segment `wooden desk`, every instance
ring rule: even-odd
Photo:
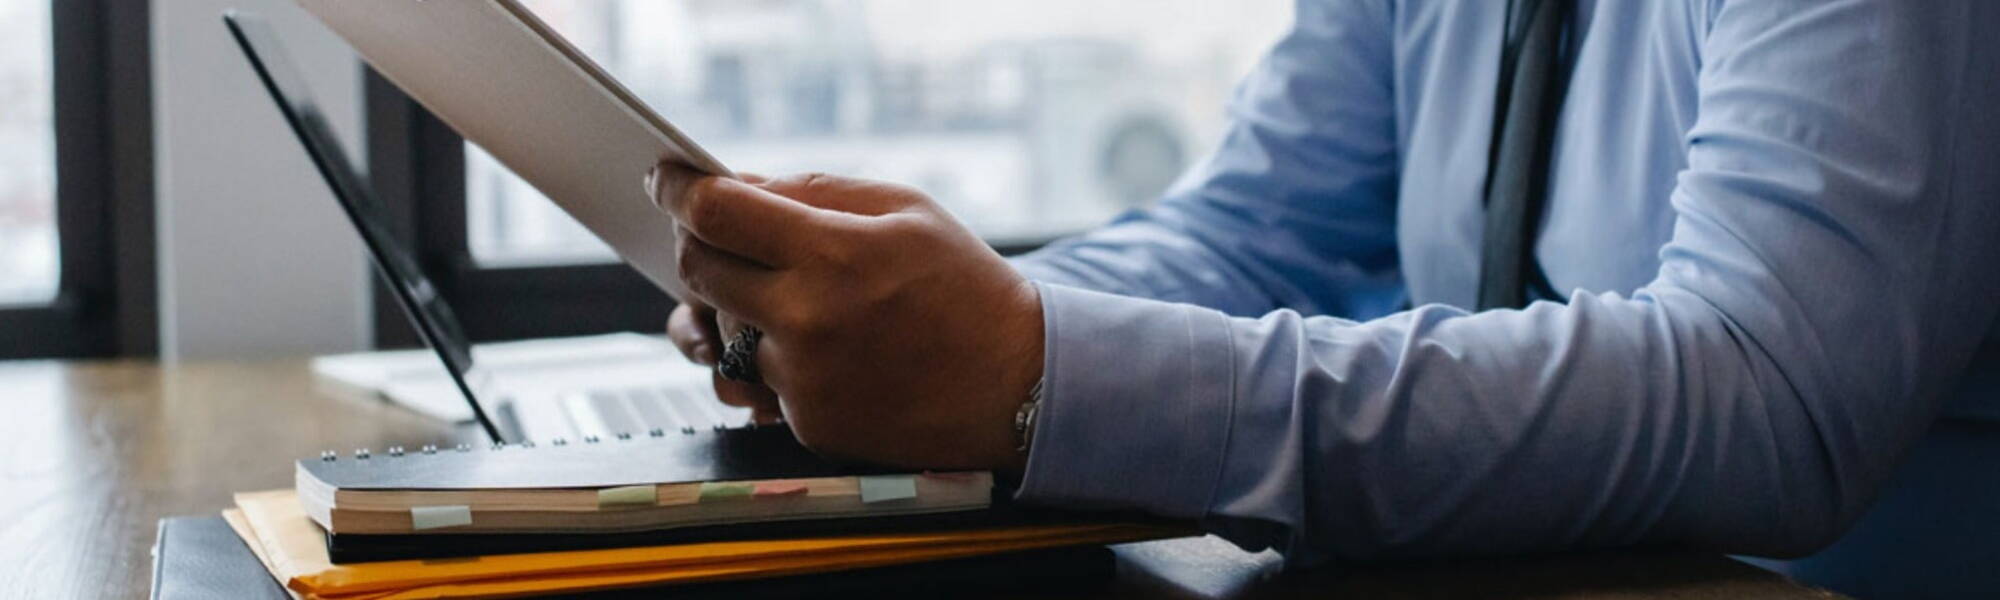
[[[478,441],[477,431],[453,428],[381,403],[317,393],[304,360],[258,363],[209,363],[162,367],[149,362],[66,363],[48,362],[0,363],[0,541],[0,596],[44,598],[131,598],[147,596],[156,520],[164,516],[213,513],[230,504],[232,492],[290,486],[294,459],[317,455],[321,450]],[[1626,554],[1361,567],[1332,572],[1280,573],[1275,554],[1247,554],[1213,537],[1129,545],[1118,548],[1121,575],[1105,588],[1075,596],[1150,598],[1655,598],[1831,598],[1832,594],[1810,590],[1720,556],[1696,554]]]

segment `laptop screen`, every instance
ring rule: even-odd
[[[377,269],[426,343],[436,351],[486,432],[496,444],[505,441],[466,382],[473,365],[470,346],[454,314],[419,267],[413,255],[392,236],[380,206],[361,177],[356,172],[307,87],[268,25],[255,15],[232,10],[225,13],[224,20],[363,241]]]

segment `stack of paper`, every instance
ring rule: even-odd
[[[932,533],[856,535],[803,539],[699,543],[647,547],[334,565],[328,558],[323,531],[308,517],[292,490],[238,494],[235,507],[223,514],[270,573],[297,597],[348,600],[424,598],[462,598],[545,594],[778,577],[917,563],[1057,547],[1119,543],[1188,535],[1187,529],[1149,525],[1113,524],[1027,526]]]
[[[462,490],[362,490],[333,488],[302,476],[298,490],[311,517],[326,529],[343,534],[483,533],[570,533],[636,531],[665,528],[827,518],[904,515],[981,509],[989,507],[993,483],[989,472],[660,483],[600,487]]]

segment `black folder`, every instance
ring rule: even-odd
[[[156,600],[203,600],[226,598],[288,600],[289,596],[283,588],[264,568],[247,546],[221,516],[165,518],[159,521],[157,539],[153,549],[152,598]]]

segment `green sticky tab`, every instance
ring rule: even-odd
[[[473,522],[470,507],[462,505],[452,505],[448,506],[422,506],[410,508],[412,519],[412,529],[418,531],[469,525]]]
[[[706,482],[701,485],[699,496],[699,501],[706,502],[745,498],[751,497],[754,492],[754,486],[746,483],[712,482]]]
[[[606,488],[598,490],[598,505],[599,509],[618,507],[641,507],[657,505],[657,496],[656,487],[652,485],[639,485],[622,487]]]
[[[858,478],[861,497],[864,503],[873,503],[909,499],[917,497],[915,476],[902,475],[904,476],[863,476]]]

